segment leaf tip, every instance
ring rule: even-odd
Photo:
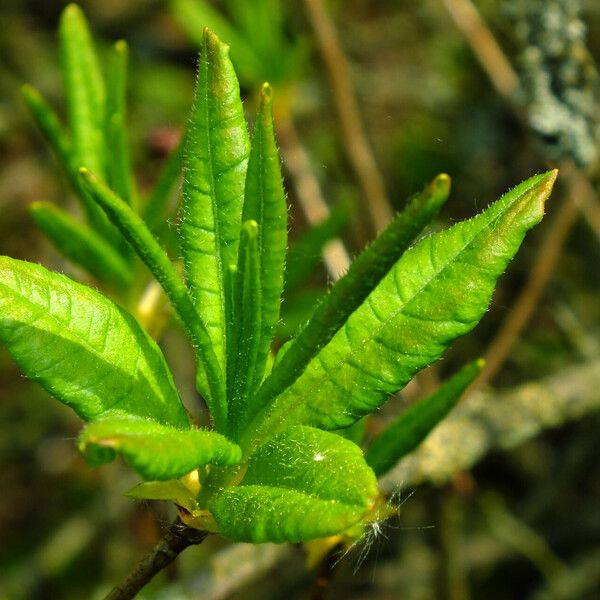
[[[40,95],[36,88],[35,88],[30,84],[26,83],[21,86],[21,95],[23,96],[25,100],[27,100],[31,98],[35,98]]]
[[[53,206],[51,203],[42,201],[35,201],[30,203],[28,207],[29,212],[34,215],[49,208]]]
[[[532,191],[541,209],[541,215],[544,211],[544,206],[550,195],[558,175],[558,169],[553,169],[543,174],[542,174],[540,178]]]
[[[81,11],[82,12],[80,8],[77,4],[73,2],[74,3],[69,3],[65,8],[63,12],[63,14],[68,15],[81,14]]]
[[[449,175],[445,173],[441,173],[435,177],[429,186],[429,193],[433,200],[434,199],[436,204],[440,206],[444,204],[450,193],[451,183],[451,179]]]
[[[451,177],[446,173],[442,173],[437,175],[433,181],[435,188],[442,190],[449,190],[451,185]]]
[[[267,82],[263,82],[261,89],[261,100],[265,103],[270,102],[272,98],[272,89],[271,85]]]
[[[254,220],[248,220],[243,223],[242,228],[243,233],[247,235],[251,239],[255,238],[258,233],[258,223]]]
[[[222,42],[215,32],[208,27],[204,27],[203,32],[203,46],[208,52],[210,54],[217,52],[218,53],[223,53],[227,55],[229,51],[229,45]]]
[[[116,53],[125,55],[128,54],[129,48],[129,47],[126,41],[122,39],[116,41],[113,47]]]
[[[68,21],[83,20],[85,21],[84,13],[80,6],[75,3],[69,3],[64,9],[60,18],[62,24]]]

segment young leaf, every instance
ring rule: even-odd
[[[222,534],[236,541],[261,542],[298,542],[335,534],[347,529],[365,517],[374,506],[378,493],[375,476],[364,461],[361,450],[353,443],[337,435],[308,427],[296,426],[281,432],[257,450],[250,460],[247,472],[240,486],[228,488],[214,499],[209,505]]]
[[[111,188],[137,211],[137,199],[135,193],[129,154],[127,133],[125,124],[126,114],[126,89],[128,54],[128,47],[125,41],[121,40],[116,42],[111,52],[107,80],[106,123],[107,179]]]
[[[126,463],[134,469],[145,480],[165,480],[176,479],[183,476],[202,465],[210,464],[227,466],[237,464],[241,459],[241,448],[217,433],[198,429],[179,429],[161,424],[151,420],[126,416],[108,416],[89,424],[82,432],[79,439],[79,448],[90,466],[97,466],[113,461],[117,453],[122,455]]]
[[[104,174],[104,140],[103,135],[106,95],[104,83],[86,20],[84,14],[77,5],[70,3],[62,13],[60,22],[59,33],[69,121],[75,155],[79,166],[84,166],[100,174]]]
[[[249,143],[237,79],[228,56],[228,47],[220,42],[214,34],[205,29],[200,57],[197,88],[188,130],[185,156],[181,234],[186,276],[195,305],[206,326],[221,368],[225,372],[226,336],[226,324],[231,311],[226,295],[226,278],[229,272],[229,266],[237,264],[237,258],[245,178],[249,149]]]
[[[72,407],[80,417],[87,421],[99,418],[109,410],[151,418],[159,422],[181,428],[188,428],[188,419],[175,388],[171,374],[157,345],[141,328],[132,316],[102,295],[61,275],[49,271],[41,266],[0,256],[0,337],[25,375],[37,382],[59,400]]]
[[[102,208],[114,224],[119,229],[154,275],[163,288],[173,307],[177,312],[197,349],[207,378],[210,393],[206,398],[216,428],[221,431],[225,431],[226,413],[226,402],[223,376],[209,338],[207,329],[192,303],[188,291],[163,248],[158,243],[141,218],[123,201],[95,176],[83,167],[80,171],[81,180],[86,190]]]
[[[234,326],[228,347],[227,373],[228,393],[228,418],[234,440],[237,436],[239,423],[249,394],[256,376],[257,363],[261,339],[261,305],[262,293],[260,281],[259,251],[258,246],[259,229],[255,221],[249,220],[242,225],[239,253],[239,258],[234,280],[233,301]]]
[[[38,90],[27,84],[22,86],[21,91],[24,102],[34,118],[43,135],[50,144],[61,164],[69,176],[73,172],[71,168],[72,158],[72,148],[71,143],[67,136],[57,115],[45,100]]]
[[[100,236],[94,231],[75,220],[67,213],[52,203],[42,202],[34,202],[28,207],[35,222],[61,253],[74,263],[82,267],[99,280],[124,289],[128,286],[131,279],[131,269],[119,253]]]
[[[435,216],[448,197],[450,186],[450,178],[443,174],[437,177],[424,191],[413,198],[408,205],[376,239],[373,243],[354,260],[345,276],[338,280],[329,292],[317,306],[311,318],[301,331],[280,362],[265,381],[253,405],[258,409],[265,405],[293,383],[306,367],[309,362],[333,337],[354,310],[356,310],[422,230]]]
[[[410,407],[386,428],[371,444],[366,454],[366,460],[378,477],[384,474],[396,464],[399,460],[418,446],[456,404],[467,387],[474,381],[481,371],[484,361],[480,359],[465,366],[431,395]]]
[[[529,179],[512,190],[478,216],[425,239],[406,252],[366,300],[351,316],[330,342],[310,363],[299,378],[259,414],[249,428],[244,443],[250,446],[292,423],[301,423],[328,429],[344,428],[383,403],[388,395],[402,388],[418,371],[439,358],[451,341],[471,330],[485,313],[497,279],[517,250],[527,231],[542,219],[545,202],[556,177],[556,170]],[[281,369],[292,351],[291,347],[278,365]]]
[[[101,210],[87,197],[80,184],[77,172],[78,166],[78,160],[72,145],[59,120],[55,113],[36,89],[28,85],[24,85],[21,90],[24,101],[38,125],[43,135],[47,139],[58,159],[60,164],[83,205],[88,221],[100,232],[105,232],[108,224]],[[116,232],[110,231],[108,239],[113,240]]]
[[[254,131],[245,186],[245,197],[242,216],[244,223],[253,219],[258,225],[257,252],[258,250],[260,301],[256,335],[258,339],[256,363],[252,373],[248,373],[248,391],[253,392],[262,380],[267,356],[269,352],[273,334],[273,329],[279,318],[287,237],[287,205],[281,177],[279,157],[273,131],[271,91],[267,83],[262,88],[260,105]]]
[[[139,484],[126,493],[128,497],[141,500],[156,500],[171,501],[184,508],[190,513],[198,509],[198,507],[195,495],[181,480],[171,480],[169,481],[147,481]]]

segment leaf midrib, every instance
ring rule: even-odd
[[[216,193],[215,167],[212,149],[212,143],[210,111],[209,101],[210,75],[210,71],[208,63],[208,45],[206,45],[204,55],[203,67],[205,71],[206,81],[206,85],[204,91],[204,116],[206,131],[206,145],[209,164],[210,190],[211,206],[213,218],[214,234],[215,256],[217,263],[217,273],[219,280],[218,293],[220,301],[219,306],[219,310],[221,318],[221,334],[222,346],[219,358],[224,376],[226,379],[226,370],[224,366],[227,349],[227,340],[225,324],[227,319],[224,288],[225,284],[223,268],[223,249],[220,239],[220,227]],[[198,282],[194,282],[195,287]]]

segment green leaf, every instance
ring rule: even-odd
[[[79,448],[90,466],[98,466],[112,461],[118,453],[122,455],[126,463],[134,469],[143,479],[164,481],[181,477],[202,465],[210,464],[227,466],[237,464],[241,459],[241,449],[218,433],[197,429],[188,429],[184,430],[160,424],[150,419],[134,418],[126,416],[110,416],[90,423],[82,432],[79,439]]]
[[[34,202],[28,207],[35,222],[61,253],[74,263],[82,267],[99,280],[123,289],[127,287],[130,282],[132,274],[130,267],[121,256],[101,237],[97,233],[74,219],[67,213],[52,203],[42,202]]]
[[[340,533],[363,519],[374,507],[378,494],[376,480],[373,473],[364,461],[361,450],[353,443],[337,435],[308,427],[296,426],[281,432],[257,450],[250,460],[247,472],[240,486],[229,488],[214,498],[209,505],[222,534],[236,541],[261,542],[299,542]]]
[[[73,171],[71,167],[72,159],[72,148],[71,143],[57,115],[45,100],[38,90],[27,84],[22,86],[21,91],[24,102],[34,118],[43,135],[47,139],[65,171],[70,176]]]
[[[75,155],[79,164],[75,167],[84,166],[100,174],[104,174],[104,140],[103,133],[105,114],[106,93],[104,83],[85,16],[77,5],[71,4],[66,7],[61,16],[59,30],[62,64],[65,81],[65,87],[69,122]]]
[[[371,466],[378,477],[384,474],[390,469],[403,457],[415,449],[450,411],[456,404],[465,390],[477,377],[485,361],[480,359],[465,366],[431,395],[411,406],[386,428],[371,444],[366,454],[366,461]]]
[[[450,181],[447,175],[441,174],[421,193],[413,198],[408,205],[377,238],[374,242],[353,261],[346,275],[338,280],[329,292],[317,306],[308,322],[298,335],[286,354],[261,387],[254,404],[257,410],[264,406],[294,382],[310,362],[341,328],[352,312],[358,308],[427,224],[432,220],[448,197],[450,186]]]
[[[258,242],[259,230],[257,223],[251,220],[242,225],[238,264],[234,275],[233,304],[234,326],[228,347],[227,373],[228,393],[228,420],[233,438],[237,439],[238,429],[249,393],[251,393],[256,376],[257,362],[261,339],[261,291]]]
[[[187,289],[165,251],[159,244],[141,218],[122,200],[94,175],[83,167],[80,171],[81,180],[86,190],[100,206],[133,247],[143,261],[154,275],[163,288],[173,307],[177,312],[197,350],[206,374],[210,393],[206,398],[216,428],[220,431],[225,431],[226,415],[226,399],[222,373],[213,350],[207,329],[192,303]]]
[[[279,319],[285,257],[287,242],[287,204],[281,176],[279,157],[273,130],[271,91],[267,83],[262,88],[260,105],[254,131],[245,187],[245,198],[242,216],[244,222],[252,220],[258,224],[258,232],[257,245],[258,249],[260,301],[256,335],[258,339],[256,364],[252,373],[249,373],[249,382],[248,391],[252,393],[262,381],[266,359],[269,353],[275,325]]]
[[[80,184],[77,172],[78,167],[74,149],[58,118],[55,113],[36,89],[28,85],[24,85],[21,90],[24,101],[45,138],[47,139],[58,159],[60,164],[82,203],[88,220],[99,232],[106,232],[108,224],[101,210],[87,197]],[[112,231],[108,233],[108,239],[113,240],[116,232]]]
[[[425,239],[406,252],[366,300],[351,316],[330,342],[310,363],[299,378],[259,414],[249,427],[244,444],[250,447],[292,423],[301,423],[328,429],[344,428],[382,404],[390,394],[402,388],[414,374],[440,357],[451,341],[471,330],[485,313],[492,295],[495,283],[518,248],[528,230],[541,220],[545,203],[556,177],[556,170],[529,179],[512,190],[478,216]],[[292,351],[291,347],[279,363],[281,369]]]
[[[137,211],[137,198],[135,193],[128,147],[128,138],[125,124],[126,120],[126,93],[127,67],[129,55],[128,45],[124,40],[116,42],[111,52],[107,79],[106,125],[107,179],[111,188]]]
[[[63,276],[49,271],[41,266],[0,256],[0,337],[25,375],[37,382],[56,398],[73,408],[86,421],[99,418],[108,411],[117,411],[150,418],[162,423],[184,428],[188,426],[188,418],[176,391],[172,377],[158,346],[142,329],[131,315],[100,294]]]
[[[237,79],[228,56],[228,47],[220,42],[214,34],[206,30],[203,37],[203,44],[200,56],[197,88],[189,125],[185,155],[181,235],[186,277],[195,305],[207,328],[221,369],[225,372],[226,340],[226,326],[231,310],[226,295],[229,266],[237,264],[237,259],[245,178],[249,151],[249,143]]]

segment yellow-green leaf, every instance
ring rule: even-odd
[[[160,424],[150,419],[120,415],[106,417],[89,424],[82,432],[79,439],[79,448],[91,466],[98,466],[112,461],[119,452],[127,463],[145,480],[165,480],[176,479],[183,476],[202,465],[211,464],[224,466],[237,464],[241,458],[241,449],[218,433],[197,429],[180,429]]]

